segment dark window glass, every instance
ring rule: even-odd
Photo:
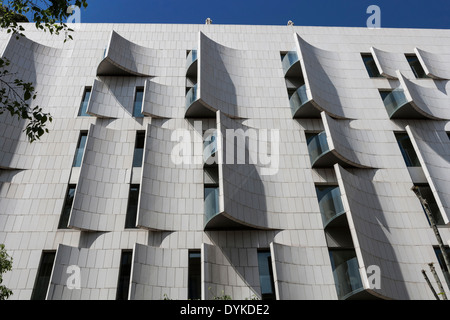
[[[430,212],[435,221],[436,225],[445,225],[445,223],[443,219],[430,186],[427,184],[417,184],[414,186],[418,187],[420,195],[426,200]],[[424,211],[425,213],[425,209],[423,207]],[[428,220],[428,215],[427,218]]]
[[[361,55],[367,71],[370,77],[381,77],[377,66],[372,55],[373,54],[367,53],[369,54],[361,54]]]
[[[143,101],[144,89],[142,88],[137,88],[136,90],[134,102],[133,112],[133,116],[136,117],[143,117],[143,114],[141,113]]]
[[[258,252],[258,259],[259,275],[261,290],[261,298],[264,300],[275,300],[275,291],[273,275],[271,259],[271,255],[269,250],[262,250]]]
[[[132,255],[132,250],[123,250],[121,256],[120,266],[119,271],[119,276],[118,283],[117,287],[116,300],[128,300],[128,296],[130,280],[131,273]]]
[[[75,192],[76,186],[74,185],[69,185],[66,196],[63,209],[60,218],[58,226],[58,229],[68,229],[68,224],[71,211]]]
[[[86,145],[87,137],[87,132],[84,131],[80,133],[80,135],[78,143],[74,160],[73,167],[81,167],[84,150]]]
[[[130,188],[128,202],[126,218],[125,224],[125,228],[136,228],[136,223],[138,207],[139,191],[139,185],[131,185]]]
[[[188,277],[188,300],[197,300],[201,299],[201,256],[200,251],[190,251],[189,254]]]
[[[79,111],[78,116],[90,116],[90,115],[86,113],[88,104],[90,98],[91,92],[91,88],[86,88],[84,92],[83,97]]]
[[[134,152],[133,161],[133,167],[141,167],[142,165],[144,148],[145,138],[145,132],[138,131],[136,135],[136,139]]]
[[[45,300],[49,285],[55,257],[55,251],[50,251],[42,253],[40,262],[32,294],[31,300]]]
[[[421,165],[411,142],[410,138],[407,133],[395,133],[396,138],[403,157],[405,162],[408,167],[420,167]]]
[[[415,54],[408,54],[406,55],[405,55],[412,70],[416,78],[427,78],[427,77],[423,68],[419,60]]]
[[[439,264],[444,275],[445,280],[450,289],[450,273],[445,263],[445,261],[443,257],[443,255],[439,247],[435,247],[434,250],[438,260]],[[450,255],[450,249],[449,247],[445,247],[446,252],[449,257]]]
[[[393,91],[391,90],[380,90],[379,93],[383,101],[384,101],[387,96]]]

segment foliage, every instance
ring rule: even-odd
[[[63,21],[69,17],[71,10],[67,10],[74,5],[80,7],[87,8],[87,0],[7,0],[5,1],[0,1],[0,28],[5,29],[8,33],[12,33],[18,38],[24,35],[25,28],[21,22],[24,22],[27,16],[31,17],[37,29],[54,34],[59,35],[61,31],[65,31],[65,38],[64,42],[73,37],[67,32],[73,31]],[[32,83],[23,81],[19,79],[15,79],[7,69],[11,62],[5,58],[0,58],[0,113],[9,112],[12,117],[27,120],[28,124],[24,130],[30,142],[33,142],[37,140],[49,130],[46,127],[47,121],[52,121],[51,115],[43,112],[39,106],[31,107],[31,102],[35,99],[37,94]]]
[[[12,267],[12,259],[8,254],[5,249],[5,246],[2,244],[0,244],[0,300],[5,300],[9,298],[12,294],[12,291],[2,284],[3,282],[3,273],[10,271],[11,271]]]

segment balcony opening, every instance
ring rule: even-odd
[[[329,249],[329,254],[338,297],[339,299],[344,300],[357,293],[363,290],[363,287],[359,270],[359,265],[357,259],[355,249]]]
[[[340,190],[338,186],[328,185],[316,185],[316,192],[321,213],[323,222],[325,227],[330,226],[338,226],[343,224],[342,216],[345,212],[341,198],[341,194]]]

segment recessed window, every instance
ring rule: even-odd
[[[133,167],[142,167],[145,138],[145,132],[141,131],[138,131],[136,135],[135,146],[134,150],[133,163]]]
[[[415,54],[405,54],[406,58],[416,78],[428,78],[428,76],[426,75],[424,70],[419,60]]]
[[[118,283],[117,287],[116,296],[116,300],[128,300],[129,287],[131,274],[132,256],[132,250],[122,250],[120,263]]]
[[[373,57],[372,54],[368,53],[362,53],[361,55],[365,66],[368,73],[370,77],[381,77],[381,75],[380,73]]]
[[[414,148],[411,142],[409,135],[406,133],[397,132],[395,135],[396,138],[403,157],[407,167],[421,167],[421,165]]]
[[[429,185],[427,184],[415,184],[415,185],[418,189],[420,195],[426,202],[431,215],[434,218],[436,225],[445,225],[445,223],[443,219],[436,201],[433,193]],[[422,204],[422,206],[425,213],[425,209]],[[430,222],[428,219],[428,214],[427,217],[428,222]]]
[[[189,250],[188,279],[188,300],[201,300],[201,254],[199,250]]]
[[[275,291],[273,275],[270,250],[258,250],[258,261],[259,275],[261,290],[261,298],[264,300],[275,300]]]
[[[68,224],[70,215],[72,208],[76,185],[69,185],[67,191],[64,204],[63,210],[62,210],[58,226],[58,229],[68,229]]]
[[[73,164],[73,167],[81,167],[84,151],[86,144],[88,132],[86,131],[82,131],[81,133],[80,131],[80,136],[78,142],[75,156]]]
[[[143,100],[144,92],[144,88],[138,87],[136,89],[134,101],[133,112],[133,117],[143,117],[142,110]]]
[[[138,207],[139,194],[140,186],[138,185],[132,185],[130,186],[128,202],[127,211],[126,215],[125,228],[136,228],[136,223]]]
[[[32,293],[31,300],[45,300],[47,293],[49,285],[54,262],[56,253],[55,251],[43,251],[41,257],[38,270],[36,276],[35,282]]]
[[[91,116],[85,112],[87,112],[88,103],[91,95],[91,89],[90,87],[86,87],[84,91],[83,98],[80,107],[79,111],[78,116]]]

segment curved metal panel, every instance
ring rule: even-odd
[[[356,119],[367,118],[368,113],[372,119],[382,119],[386,117],[383,109],[377,107],[380,101],[378,91],[371,87],[365,87],[361,67],[362,61],[359,53],[343,53],[330,51],[318,48],[307,42],[297,34],[294,34],[297,45],[306,86],[306,95],[314,106],[321,111],[325,111],[329,115],[335,118],[342,119]]]
[[[443,89],[422,86],[405,78],[398,70],[398,77],[402,87],[405,91],[406,99],[411,102],[415,110],[423,114],[425,118],[436,120],[450,120],[450,109],[448,106],[450,103],[450,96],[442,91],[448,92],[450,89],[450,83],[445,84],[445,88]]]
[[[408,134],[415,149],[423,170],[434,196],[444,221],[446,224],[450,224],[450,145],[449,138],[446,132],[442,130],[438,131],[432,123],[416,123],[406,127]]]
[[[187,300],[188,282],[188,249],[157,248],[140,244],[135,244],[134,255],[132,265],[132,272],[130,278],[130,300],[163,300],[166,294],[170,299],[181,300]]]
[[[189,223],[184,225],[181,221],[197,221],[198,214],[203,212],[203,159],[202,140],[199,133],[192,129],[186,120],[181,120],[175,128],[163,128],[153,124],[148,124],[142,174],[141,191],[137,226],[153,230],[189,230]]]
[[[430,52],[417,48],[414,49],[414,50],[424,69],[425,73],[428,77],[434,78],[440,80],[450,80],[450,53],[434,53]]]
[[[329,263],[323,259],[316,259],[316,257],[325,256],[329,255],[326,247],[319,247],[312,249],[311,248],[290,246],[277,243],[271,243],[272,261],[274,268],[275,287],[277,288],[277,298],[280,300],[310,300],[317,299],[313,288],[321,288],[321,291],[328,294],[320,298],[328,301],[337,299],[331,267]],[[321,274],[320,278],[312,277],[317,271]],[[319,250],[323,254],[318,254]]]
[[[111,231],[124,226],[130,185],[133,149],[134,145],[134,136],[127,131],[108,129],[98,125],[91,124],[87,140],[79,178],[74,197],[73,206],[68,225],[71,228],[89,231]]]

